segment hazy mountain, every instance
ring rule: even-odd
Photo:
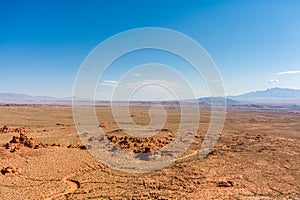
[[[300,90],[284,88],[279,88],[275,87],[277,88],[273,88],[261,91],[251,92],[236,96],[231,97],[231,98],[236,99],[300,99]]]
[[[57,99],[53,97],[41,96],[34,96],[28,95],[17,93],[0,93],[0,100],[55,100]]]
[[[204,98],[200,98],[196,100],[200,103],[210,103],[221,104],[225,103],[231,105],[240,104],[240,102],[227,97],[223,98],[225,97],[202,97]]]
[[[240,105],[245,103],[295,103],[300,104],[300,90],[291,89],[285,88],[272,88],[267,90],[251,92],[235,96],[221,97],[203,97],[196,100],[200,103],[211,103],[222,104],[225,100],[228,105]],[[72,97],[66,98],[57,98],[45,96],[34,96],[17,93],[0,93],[0,101],[3,102],[27,101],[66,101],[72,101]],[[80,101],[84,101],[84,99],[76,98],[75,99]]]

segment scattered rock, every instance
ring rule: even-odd
[[[4,127],[0,128],[0,133],[26,133],[29,131],[23,127],[16,127],[2,126]]]
[[[108,126],[103,123],[99,124],[99,127],[102,128],[108,128],[106,127]]]
[[[255,138],[258,140],[264,139],[263,138],[263,136],[259,135],[258,134]]]
[[[4,175],[8,173],[13,173],[14,174],[19,172],[19,170],[17,168],[10,166],[6,167],[1,169],[1,174]]]
[[[50,146],[55,147],[53,146],[62,147],[64,146],[61,144],[52,143]]]
[[[88,132],[84,132],[80,134],[80,137],[86,137],[90,135]]]
[[[139,153],[136,155],[136,159],[137,157],[138,159],[147,161],[151,159],[152,154],[150,153]]]
[[[106,133],[109,134],[110,134],[123,132],[123,129],[117,129],[113,130],[109,132]]]
[[[105,136],[101,136],[100,138],[99,136],[99,141],[104,141],[105,140]],[[90,139],[91,139],[91,138],[90,137]]]
[[[87,140],[90,142],[99,140],[94,136],[91,137]]]
[[[220,181],[216,183],[217,187],[230,187],[234,186],[233,181],[229,180],[227,181]]]
[[[66,126],[64,124],[57,122],[56,125],[59,126]]]
[[[159,131],[164,132],[172,132],[170,130],[166,128],[163,128]]]
[[[66,147],[68,148],[75,148],[83,150],[86,150],[88,148],[84,145],[79,144],[73,145],[75,144],[71,144]]]
[[[116,143],[118,141],[118,137],[117,136],[113,136],[108,138],[111,142]]]

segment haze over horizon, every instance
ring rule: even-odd
[[[274,87],[275,88],[269,88],[265,90],[261,90],[244,93],[236,95],[228,95],[224,97],[229,101],[237,101],[234,103],[239,103],[239,101],[253,102],[254,104],[258,100],[264,101],[266,103],[271,103],[275,101],[279,104],[279,102],[284,103],[299,102],[300,96],[300,90],[294,89]],[[124,101],[124,99],[107,99],[99,98],[95,97],[95,99],[84,99],[76,97],[63,97],[41,96],[34,96],[26,94],[18,93],[0,93],[0,100],[4,101],[9,100],[5,103],[9,103],[12,99],[12,103],[14,100],[27,101],[40,101],[38,100],[45,101],[70,101],[74,100],[77,101],[86,100],[91,101],[89,100],[102,101]],[[207,102],[214,100],[222,100],[222,97],[214,96],[200,96],[195,98],[198,100]],[[150,101],[154,100],[154,101],[158,100],[169,101],[180,100],[175,98],[171,99],[151,99],[138,98],[129,100],[136,101]],[[193,99],[180,99],[184,101],[191,100]]]
[[[299,11],[300,2],[296,0],[286,1],[282,0],[226,1],[165,1],[161,2],[139,1],[90,1],[86,2],[58,1],[31,1],[22,2],[10,1],[0,3],[0,21],[1,25],[0,40],[0,67],[2,74],[0,81],[0,93],[20,93],[38,96],[67,97],[72,96],[74,80],[82,62],[92,49],[104,40],[120,32],[135,28],[150,27],[162,27],[176,30],[191,37],[204,47],[216,64],[223,80],[226,95],[235,95],[274,87],[300,89],[300,15]],[[109,98],[120,77],[127,71],[136,66],[145,63],[161,62],[173,67],[189,80],[197,96],[207,96],[205,85],[186,62],[165,52],[150,50],[146,50],[139,52],[134,52],[120,58],[111,65],[99,82],[96,95],[105,99]],[[163,99],[169,97],[163,89],[148,87],[139,93],[140,98],[150,98],[153,93]],[[168,82],[176,86],[176,81]],[[142,77],[137,72],[135,77]]]

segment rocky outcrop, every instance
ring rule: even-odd
[[[23,127],[16,127],[2,126],[4,127],[0,128],[0,133],[26,133],[29,131]]]
[[[19,137],[15,136],[13,136],[12,140],[8,143],[5,146],[5,148],[10,150],[10,152],[14,152],[23,148],[31,148],[33,149],[44,148],[50,145],[46,144],[45,144],[41,142],[38,142],[29,137],[22,133],[21,132]]]

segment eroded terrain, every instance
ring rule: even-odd
[[[0,106],[0,199],[300,199],[300,111],[286,111],[228,110],[225,125],[221,136],[213,152],[206,159],[198,159],[197,153],[206,133],[210,120],[210,112],[205,109],[201,111],[200,127],[192,144],[183,157],[173,164],[161,170],[144,174],[135,174],[114,170],[93,158],[86,147],[82,144],[74,125],[71,107],[67,106]],[[100,120],[99,127],[103,129],[110,141],[120,148],[132,153],[149,153],[170,143],[176,132],[180,118],[178,109],[169,108],[167,121],[164,128],[157,135],[147,138],[135,138],[124,134],[114,121],[109,107],[97,107],[97,114]],[[137,124],[146,125],[150,121],[147,107],[132,107],[131,116]]]

